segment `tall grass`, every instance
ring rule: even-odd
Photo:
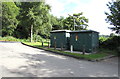
[[[22,42],[30,42],[30,38],[26,39],[19,39],[11,36],[8,36],[4,37],[0,37],[0,41],[9,41]],[[37,38],[37,41],[34,39],[32,40],[35,42],[49,42],[50,40],[49,39],[45,39],[41,37],[42,38]]]
[[[10,36],[5,36],[7,37],[0,37],[0,41],[12,41],[17,42],[21,42],[26,41],[24,42],[29,42],[29,40],[27,39],[18,39],[14,37]]]

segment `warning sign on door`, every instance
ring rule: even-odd
[[[75,36],[76,42],[78,39],[78,35]]]

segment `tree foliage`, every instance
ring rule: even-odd
[[[51,18],[52,30],[59,30],[63,29],[63,25],[64,17],[60,16],[62,17],[58,18],[52,15]]]
[[[17,34],[15,35],[19,35],[18,37],[28,38],[30,35],[31,24],[32,26],[33,24],[33,30],[34,34],[39,34],[37,33],[46,34],[46,32],[49,32],[45,30],[49,30],[47,29],[51,30],[50,29],[51,26],[49,20],[50,22],[50,17],[49,13],[50,7],[49,5],[45,5],[45,3],[43,2],[22,2],[20,6],[20,16],[19,14],[18,18],[20,22],[17,29],[16,28],[17,32],[16,32]],[[22,37],[21,34],[21,33],[25,33],[24,34]]]
[[[45,38],[49,38],[50,34],[50,31],[55,30],[64,30],[62,29],[74,30],[74,29],[74,25],[76,25],[76,28],[75,29],[78,30],[86,29],[88,27],[87,22],[88,24],[88,19],[85,18],[82,13],[74,14],[71,16],[65,18],[61,16],[60,18],[56,17],[51,14],[50,15],[51,7],[43,1],[39,1],[41,2],[7,2],[3,3],[2,8],[3,16],[2,20],[3,28],[3,36],[9,35],[12,36],[19,38],[31,38],[35,39],[39,38],[38,35],[39,35]]]
[[[69,15],[69,17],[67,17],[64,21],[64,29],[73,30],[84,30],[88,27],[87,22],[88,24],[88,19],[81,15],[83,15],[82,11],[81,13],[75,14],[71,15],[73,16]],[[75,26],[75,27],[74,28],[74,26]]]
[[[116,2],[112,1],[114,2],[109,2],[107,5],[110,11],[110,13],[105,12],[105,13],[107,16],[106,22],[107,21],[108,22],[112,25],[114,25],[114,27],[110,27],[111,30],[112,28],[112,30],[117,32],[115,33],[120,33],[120,1],[118,2]]]
[[[120,50],[120,43],[119,45],[120,36],[112,36],[114,37],[105,38],[105,40],[101,42],[100,43],[100,47],[109,49],[114,50]],[[101,40],[101,39],[100,38],[100,40]]]
[[[16,18],[16,16],[17,16],[19,12],[19,8],[13,3],[15,2],[3,2],[2,5],[2,15],[3,13],[2,18],[2,32],[3,36],[9,35],[13,35],[13,33],[16,27],[17,27],[18,21]]]

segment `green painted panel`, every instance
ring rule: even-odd
[[[64,48],[68,48],[68,44],[67,46],[68,42],[68,36],[65,35],[69,35],[65,33],[67,32],[54,32],[56,33],[51,33],[51,47],[55,47],[54,46],[56,42],[56,47],[59,48],[61,48],[61,46]]]
[[[87,53],[92,52],[96,51],[96,47],[97,49],[99,45],[99,41],[98,37],[99,39],[98,32],[92,31],[86,31],[72,32],[69,33],[64,31],[65,32],[61,31],[54,31],[56,32],[52,32],[51,35],[51,47],[55,47],[54,46],[56,42],[56,47],[59,48],[60,48],[62,45],[64,49],[65,48],[70,49],[70,46],[73,45],[73,50],[78,51],[83,51],[84,48]]]
[[[82,51],[83,51],[83,47],[87,52],[91,51],[91,41],[92,43],[91,37],[92,35],[88,33],[72,33],[70,39],[70,44],[73,45],[73,50]]]
[[[94,33],[93,31],[92,36],[92,44],[93,52],[96,51],[99,46],[99,37],[98,33]]]

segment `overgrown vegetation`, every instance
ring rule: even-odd
[[[99,41],[100,40],[99,44],[100,42],[100,49],[105,50],[109,51],[108,50],[110,51],[108,52],[113,51],[114,54],[119,54],[118,55],[120,54],[120,43],[119,45],[120,40],[120,36],[113,36],[108,38],[104,37],[100,37]],[[115,52],[116,52],[117,53],[115,53]]]
[[[101,47],[101,44],[109,38],[110,37],[100,36],[99,39],[99,43]]]
[[[30,42],[29,39],[18,39],[14,37],[10,36],[5,36],[7,37],[0,37],[0,41],[7,41],[20,42]]]
[[[30,42],[30,38],[27,39],[18,39],[18,38],[12,37],[12,36],[0,37],[0,41],[27,42],[29,43]],[[33,44],[34,42],[37,44],[37,43],[41,43],[41,42],[49,42],[49,39],[45,39],[39,36],[40,39],[37,38],[37,42],[36,42],[36,40],[33,41]],[[35,39],[35,38],[34,38]],[[32,44],[32,43],[31,44]]]

